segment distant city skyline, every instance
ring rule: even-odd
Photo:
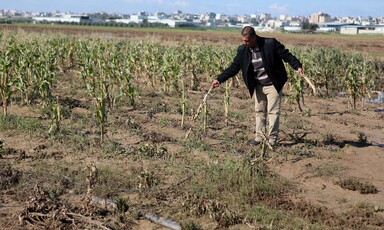
[[[131,0],[111,0],[107,1],[97,0],[86,0],[82,1],[68,0],[63,1],[41,0],[0,0],[0,9],[15,9],[24,11],[41,12],[46,12],[59,11],[63,12],[70,11],[76,13],[92,13],[97,12],[133,14],[142,11],[171,13],[177,10],[180,10],[185,13],[201,13],[212,12],[233,15],[266,13],[270,13],[273,17],[277,17],[282,14],[286,14],[292,16],[308,16],[314,13],[321,12],[325,12],[333,17],[342,16],[349,16],[354,17],[361,16],[365,17],[369,16],[376,17],[380,17],[384,16],[384,1],[370,0],[360,1],[362,0],[297,0],[293,1],[283,0],[266,1],[224,0],[193,0]]]

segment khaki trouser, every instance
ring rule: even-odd
[[[263,133],[265,133],[267,137],[270,144],[274,144],[278,142],[279,121],[280,111],[281,97],[281,93],[278,93],[273,85],[268,86],[264,86],[259,84],[257,84],[255,92],[255,103],[256,125],[256,135],[255,140],[259,142],[259,141],[263,141]],[[268,119],[268,131],[267,128],[267,117]]]

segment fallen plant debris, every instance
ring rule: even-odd
[[[72,208],[68,206],[61,202],[58,198],[54,199],[50,197],[48,193],[44,191],[40,185],[36,185],[32,195],[28,197],[27,201],[27,205],[23,211],[18,215],[19,221],[21,226],[27,226],[39,228],[57,229],[69,227],[78,228],[82,228],[86,227],[104,229],[106,230],[111,228],[106,227],[100,222],[84,215],[77,213],[73,212]]]

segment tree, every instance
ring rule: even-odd
[[[149,25],[149,23],[147,19],[144,19],[141,23],[141,27],[148,27]]]
[[[313,32],[318,28],[320,27],[316,24],[315,23],[303,22],[301,27],[303,31],[308,32]]]

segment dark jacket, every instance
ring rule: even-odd
[[[283,60],[291,65],[296,70],[302,67],[302,65],[299,60],[286,49],[280,42],[273,38],[266,38],[257,36],[257,45],[261,52],[263,64],[268,76],[272,82],[277,91],[280,92],[287,80],[287,73],[284,65]],[[230,66],[219,75],[216,79],[221,83],[236,75],[241,69],[244,81],[252,97],[255,89],[256,83],[254,75],[253,65],[251,63],[251,54],[248,47],[245,45],[240,45],[237,50],[237,54]]]

